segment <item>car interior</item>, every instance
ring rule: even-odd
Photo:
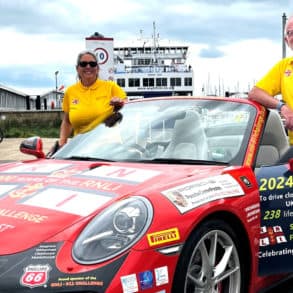
[[[287,162],[289,158],[293,156],[293,149],[290,147],[287,135],[282,121],[280,116],[278,112],[272,109],[269,113],[268,119],[265,128],[261,141],[260,147],[259,148],[255,166],[257,168],[264,165],[273,165],[279,163],[283,163]]]
[[[194,111],[187,111],[184,119],[176,120],[172,134],[171,141],[162,155],[162,157],[172,157],[180,159],[193,159],[208,160],[208,145],[206,135],[204,129],[201,125],[201,121],[200,117],[198,113]],[[187,135],[186,129],[191,128]]]

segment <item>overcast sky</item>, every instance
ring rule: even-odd
[[[77,54],[85,48],[85,38],[97,32],[114,39],[114,45],[124,41],[139,38],[141,29],[145,36],[151,37],[154,22],[161,38],[190,45],[189,62],[193,65],[194,75],[195,93],[199,94],[203,86],[217,90],[221,86],[230,91],[239,90],[247,91],[272,65],[282,57],[282,16],[284,12],[288,16],[293,15],[293,1],[285,0],[152,0],[145,1],[129,0],[9,0],[0,0],[0,84],[19,90],[27,94],[42,94],[55,88],[55,71],[59,70],[58,85],[68,86],[76,81],[75,64]],[[292,55],[291,51],[287,49],[287,56]]]

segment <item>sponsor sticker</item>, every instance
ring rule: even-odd
[[[154,283],[154,279],[153,274],[152,272],[148,270],[148,271],[141,272],[138,274],[139,282],[141,290],[143,290],[148,289],[153,287]]]
[[[111,199],[111,197],[95,193],[89,193],[77,191],[58,188],[48,188],[24,200],[22,204],[36,207],[40,207],[54,210],[66,213],[78,215],[82,216],[86,216],[94,211],[103,204]]]
[[[284,234],[283,230],[281,226],[274,226],[270,227],[262,226],[261,229],[260,246],[264,247],[262,246],[274,245],[287,242],[287,240]]]
[[[96,177],[104,179],[110,179],[128,183],[131,184],[140,183],[148,180],[158,175],[161,175],[159,171],[144,169],[130,168],[114,166],[101,166],[101,167],[93,169],[89,171],[83,173],[82,175]]]
[[[51,269],[50,265],[46,264],[44,265],[41,264],[37,265],[30,265],[24,268],[24,272],[20,280],[20,284],[24,286],[32,288],[37,287],[39,287],[47,283],[49,272]]]
[[[256,203],[246,207],[245,209],[247,221],[249,223],[260,218],[260,203]]]
[[[182,213],[183,213],[206,203],[220,199],[244,195],[244,192],[240,184],[232,176],[228,174],[223,174],[225,175],[220,175],[203,179],[178,186],[162,192],[178,209]]]
[[[3,173],[27,173],[31,174],[38,173],[43,173],[47,174],[61,169],[67,167],[71,165],[67,164],[55,164],[50,163],[46,164],[21,164],[21,165],[10,168],[2,172]]]
[[[161,244],[168,243],[179,240],[180,238],[179,232],[178,228],[170,228],[172,229],[164,230],[158,232],[147,234],[147,236],[148,242],[150,246],[160,245]]]
[[[3,195],[17,187],[17,185],[16,185],[0,184],[0,196]]]
[[[168,274],[168,270],[167,266],[163,266],[165,267],[160,267],[155,269],[154,272],[155,272],[155,276],[156,286],[165,285],[163,284],[168,284],[169,280]]]
[[[119,279],[121,279],[122,289],[123,287],[123,293],[129,293],[138,292],[138,286],[137,279],[135,274],[130,274],[132,275],[123,276]]]
[[[253,187],[252,186],[251,182],[249,180],[246,176],[240,176],[240,180],[249,188]]]

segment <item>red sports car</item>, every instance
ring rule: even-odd
[[[35,155],[36,159],[20,162],[0,164],[0,293],[48,292],[119,293],[251,293],[258,292],[288,278],[293,270],[293,231],[293,163],[290,159],[292,152],[279,114],[275,111],[270,111],[245,99],[206,97],[171,97],[166,98],[144,99],[127,103],[121,111],[123,119],[112,128],[101,125],[89,132],[75,137],[50,158],[45,158],[42,148],[42,140],[37,137],[25,140],[20,147],[23,152]]]

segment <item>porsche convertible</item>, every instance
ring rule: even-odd
[[[0,164],[0,293],[48,292],[119,293],[143,292],[148,293],[257,293],[290,278],[293,270],[293,210],[293,168],[292,153],[279,113],[274,110],[268,110],[246,99],[210,97],[170,97],[144,99],[127,102],[121,111],[122,120],[111,128],[102,124],[88,132],[74,137],[50,158],[45,156],[41,137],[32,137],[22,141],[20,151],[35,156],[23,161]]]

